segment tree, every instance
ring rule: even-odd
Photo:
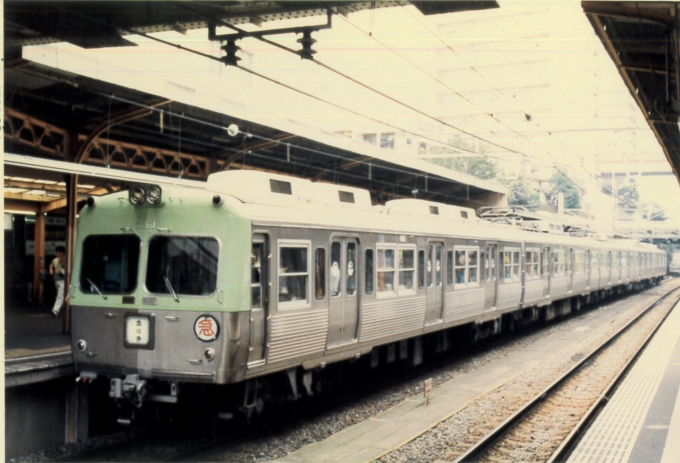
[[[558,172],[551,177],[549,181],[551,185],[551,194],[556,195],[560,193],[564,193],[565,209],[576,209],[580,208],[580,197],[581,195],[579,187],[569,178],[560,172]]]
[[[508,200],[508,204],[511,205],[526,206],[539,204],[539,194],[532,188],[531,184],[523,175],[515,179],[501,179],[501,182],[505,184],[509,189]]]

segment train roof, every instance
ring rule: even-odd
[[[208,180],[207,189],[217,193],[230,195],[247,205],[246,210],[252,221],[262,225],[284,225],[296,227],[317,226],[347,231],[370,231],[393,234],[422,234],[444,237],[454,235],[469,239],[526,242],[540,244],[559,244],[600,248],[621,248],[648,252],[658,248],[632,240],[600,240],[590,237],[577,237],[526,231],[517,226],[493,223],[478,218],[473,209],[417,199],[401,199],[388,201],[385,206],[373,205],[368,191],[334,184],[312,182],[304,179],[256,171],[228,171],[211,175]]]

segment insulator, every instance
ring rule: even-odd
[[[226,52],[226,56],[222,57],[222,61],[227,65],[237,66],[238,62],[242,59],[235,54],[242,49],[235,44],[235,40],[231,39],[226,42],[228,43],[220,48]]]
[[[311,31],[303,31],[303,37],[296,41],[301,44],[303,48],[297,52],[303,58],[312,59],[316,51],[312,49],[312,45],[318,41],[311,37]]]

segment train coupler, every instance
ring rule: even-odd
[[[128,375],[124,379],[116,378],[112,378],[110,386],[109,396],[115,399],[126,399],[137,408],[141,408],[142,404],[147,392],[146,385],[146,380],[140,379],[139,375]]]

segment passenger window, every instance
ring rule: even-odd
[[[478,279],[478,272],[479,268],[478,261],[478,251],[474,250],[470,250],[468,253],[468,283],[477,283]]]
[[[325,248],[317,248],[315,254],[315,294],[317,299],[323,299],[325,296],[325,271],[326,267],[325,260]]]
[[[374,269],[373,256],[373,249],[367,249],[365,253],[365,290],[366,294],[372,294],[374,289],[374,277],[373,273]]]
[[[453,283],[453,271],[454,273],[453,266],[453,251],[449,250],[448,252],[447,250],[447,285],[452,285]]]
[[[352,242],[347,242],[347,250],[346,283],[346,287],[347,295],[350,296],[354,295],[356,291],[356,243]]]
[[[455,253],[455,280],[456,284],[460,284],[465,283],[465,278],[466,256],[464,250],[460,251],[458,249]]]
[[[399,249],[399,290],[414,290],[415,256],[415,250],[411,249]]]
[[[379,248],[377,251],[377,276],[378,274],[377,283],[378,287],[377,289],[378,293],[388,293],[394,291],[395,267],[395,250],[391,249]]]
[[[331,256],[330,279],[330,292],[332,297],[337,297],[340,293],[341,269],[340,271],[341,261],[341,242],[333,242],[331,246]]]
[[[279,253],[278,287],[278,301],[283,304],[296,302],[300,305],[308,304],[308,284],[309,274],[308,261],[309,245],[281,245]]]
[[[423,288],[425,284],[425,261],[424,250],[419,250],[418,253],[418,287]]]

